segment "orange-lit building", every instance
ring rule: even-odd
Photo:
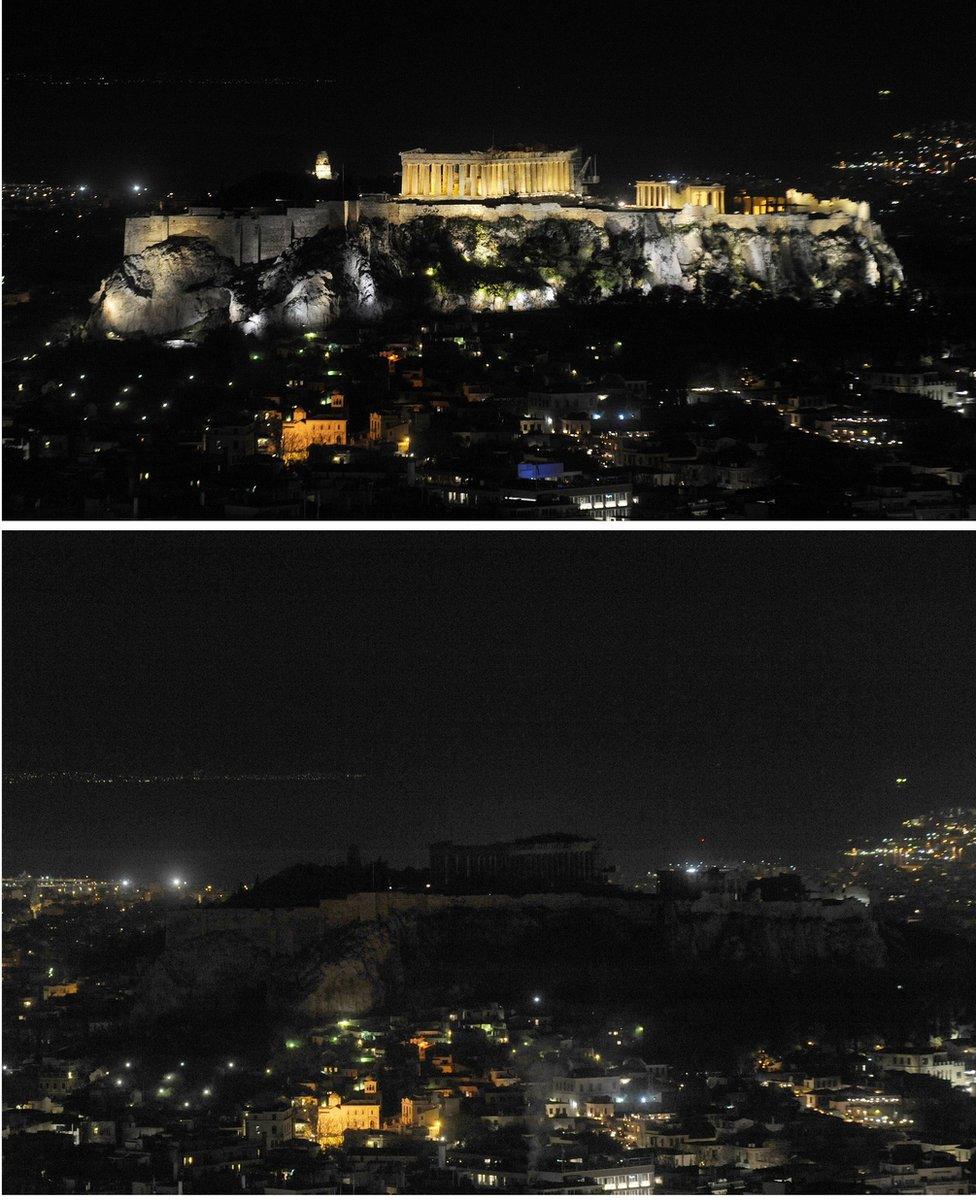
[[[322,1145],[340,1145],[346,1130],[371,1130],[380,1128],[381,1099],[378,1093],[374,1092],[367,1098],[342,1098],[337,1092],[330,1092],[326,1100],[326,1104],[320,1105],[318,1112],[317,1141]]]
[[[348,419],[345,411],[333,408],[322,414],[309,415],[303,408],[295,408],[291,416],[282,422],[281,433],[281,456],[286,462],[303,461],[308,458],[309,448],[314,445],[347,445]]]

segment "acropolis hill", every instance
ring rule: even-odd
[[[133,217],[126,221],[123,265],[102,283],[88,328],[97,334],[168,336],[237,323],[248,332],[324,328],[343,315],[367,321],[406,306],[443,311],[541,308],[565,299],[581,302],[674,289],[716,300],[753,292],[833,303],[844,295],[891,291],[902,285],[902,268],[865,204],[843,199],[822,200],[790,188],[781,195],[737,195],[730,204],[721,183],[638,180],[633,204],[614,203],[586,194],[596,180],[578,149],[489,151],[441,155],[417,149],[401,152],[401,195],[364,196],[275,211],[192,208],[183,213]]]
[[[619,997],[635,986],[650,992],[671,986],[676,976],[706,962],[717,980],[736,965],[788,974],[828,962],[836,969],[875,970],[884,964],[887,951],[868,907],[853,899],[835,902],[664,902],[649,896],[585,896],[571,892],[530,895],[448,895],[371,892],[324,900],[314,907],[260,909],[227,907],[184,910],[173,915],[166,932],[166,948],[140,986],[140,1017],[153,1018],[215,1001],[246,984],[276,995],[280,1007],[316,1019],[335,1013],[358,1015],[421,993],[444,975],[463,974],[462,963],[476,963],[464,986],[491,986],[499,996],[514,980],[521,991],[542,975],[552,986],[557,979],[601,975]]]

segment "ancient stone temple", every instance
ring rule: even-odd
[[[725,213],[725,190],[723,185],[712,183],[691,183],[681,188],[673,181],[653,180],[655,181],[637,181],[636,186],[636,207],[678,210],[686,205],[714,207],[718,213]]]
[[[476,151],[458,154],[430,153],[422,149],[401,152],[402,173],[401,198],[437,201],[456,199],[479,199],[515,196],[582,196],[584,191],[584,168],[580,152],[576,148],[559,151],[537,149]]]

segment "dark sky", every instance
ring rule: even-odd
[[[794,533],[254,533],[5,533],[5,768],[288,771],[350,768],[369,776],[358,786],[8,787],[5,804],[5,868],[157,877],[162,871],[238,878],[300,860],[342,857],[349,842],[397,861],[424,861],[427,842],[443,837],[486,839],[564,828],[600,835],[611,859],[633,871],[697,853],[697,838],[706,836],[705,857],[780,855],[804,863],[864,834],[884,835],[905,814],[974,799],[976,574],[970,540],[954,533]]]
[[[587,6],[507,0],[482,4],[301,1],[263,5],[175,0],[161,6],[109,0],[79,5],[76,0],[9,0],[5,6],[5,72],[126,77],[165,71],[173,78],[283,74],[324,78],[323,85],[241,89],[186,83],[91,89],[8,86],[5,125],[5,180],[47,178],[105,188],[139,179],[153,191],[233,181],[261,169],[308,170],[316,149],[329,148],[335,161],[366,173],[398,169],[397,151],[404,148],[471,149],[496,143],[582,144],[612,181],[660,171],[797,170],[849,153],[909,123],[930,118],[973,118],[976,92],[971,56],[976,34],[976,5],[939,3],[905,6],[862,0],[743,5],[730,0],[664,4],[651,0],[607,0]]]

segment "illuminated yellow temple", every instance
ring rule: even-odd
[[[583,196],[586,179],[585,168],[579,148],[558,151],[535,149],[474,151],[460,154],[432,153],[419,149],[401,152],[401,198],[435,201],[458,199],[484,199],[514,196]]]
[[[725,213],[725,189],[723,185],[711,183],[695,183],[680,187],[673,181],[637,181],[636,186],[636,207],[645,208],[680,209],[686,205],[711,206],[719,213]]]

